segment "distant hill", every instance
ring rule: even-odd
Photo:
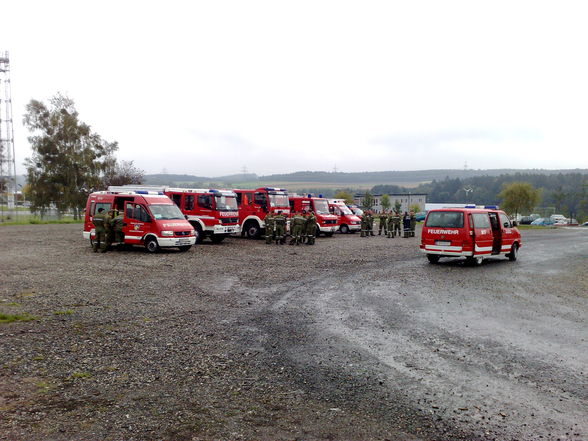
[[[302,171],[286,174],[276,174],[261,176],[254,174],[238,174],[216,177],[206,177],[189,175],[169,174],[163,174],[145,175],[145,184],[156,185],[187,185],[215,183],[224,186],[245,182],[253,186],[274,183],[282,185],[289,183],[336,184],[343,187],[365,184],[372,186],[378,184],[399,184],[406,185],[410,183],[416,185],[436,180],[451,179],[464,179],[481,176],[495,176],[521,174],[541,174],[546,175],[575,173],[588,174],[588,169],[567,169],[563,170],[533,169],[490,169],[486,170],[480,169],[476,170],[470,169],[442,169],[438,170],[391,171],[371,172],[358,172],[352,173],[317,171]]]

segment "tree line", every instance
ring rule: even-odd
[[[419,185],[418,187],[409,189],[391,185],[377,185],[372,188],[372,193],[381,194],[401,192],[427,193],[427,202],[436,203],[471,203],[492,205],[501,203],[504,199],[500,196],[506,187],[514,183],[527,183],[532,189],[537,190],[537,201],[532,210],[538,207],[551,207],[557,212],[567,216],[582,219],[588,218],[588,174],[577,172],[550,174],[536,173],[518,173],[504,174],[497,176],[478,176],[464,179],[456,178],[448,178]]]

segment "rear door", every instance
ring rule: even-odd
[[[498,214],[498,212],[489,212],[488,215],[490,219],[490,222],[492,230],[493,237],[492,246],[492,254],[498,254],[501,252],[502,242],[502,231]]]
[[[501,247],[501,252],[510,252],[512,245],[515,240],[516,236],[516,230],[513,230],[513,226],[512,223],[506,214],[502,212],[498,214],[500,223],[502,240]]]
[[[481,213],[470,213],[470,222],[473,222],[474,242],[475,245],[474,254],[479,255],[491,254],[493,247],[493,237],[490,219],[488,213],[483,212]]]

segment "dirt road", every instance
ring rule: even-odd
[[[209,440],[216,439],[319,440],[326,439],[453,440],[588,440],[587,332],[588,302],[588,229],[524,230],[520,260],[490,259],[477,269],[449,260],[431,266],[418,251],[418,239],[361,238],[355,234],[318,239],[315,247],[276,246],[235,238],[218,245],[203,244],[186,253],[171,251],[152,256],[139,249],[95,255],[81,237],[79,225],[0,227],[0,313],[33,315],[35,320],[0,324],[0,440]]]

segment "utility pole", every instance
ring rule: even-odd
[[[16,215],[15,204],[15,198],[17,193],[16,172],[12,110],[9,55],[8,52],[0,53],[0,184],[2,196],[5,196],[6,203],[8,210],[13,211]],[[1,206],[4,207],[4,201]]]

